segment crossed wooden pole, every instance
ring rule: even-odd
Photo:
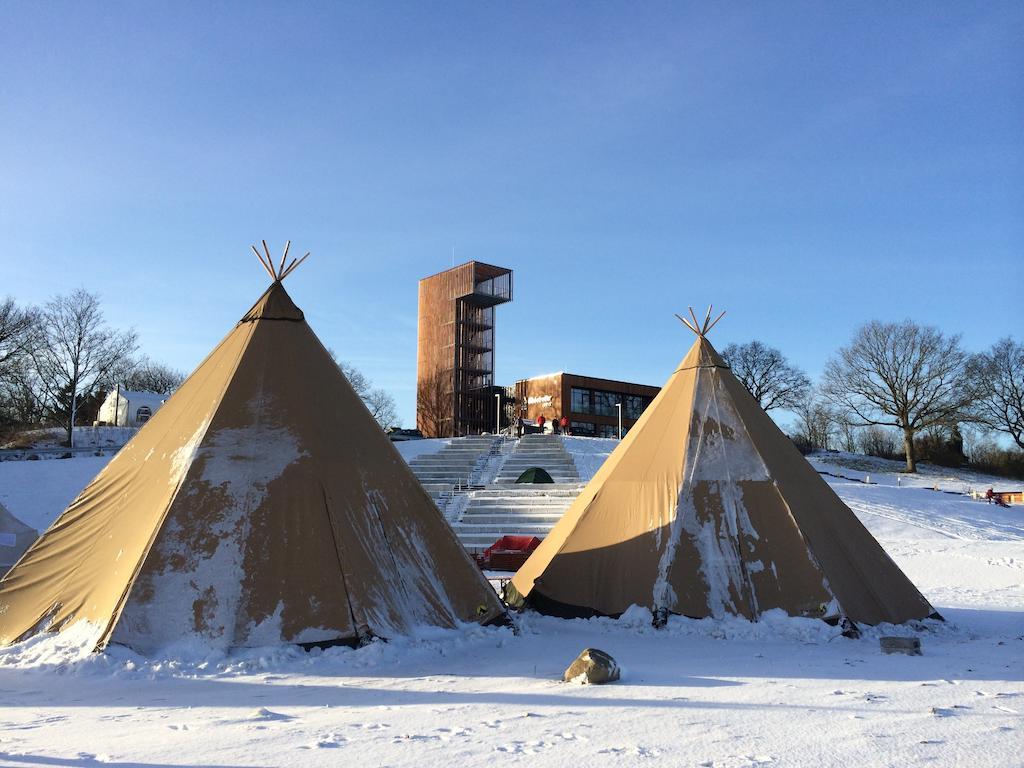
[[[290,247],[290,239],[286,244],[283,254],[278,265],[275,269],[269,249],[265,240],[262,240],[263,249],[265,254],[265,258],[255,246],[251,246],[254,253],[257,257],[264,268],[275,282],[281,282],[310,255],[310,251],[300,258],[293,258],[286,268],[285,263],[287,260]]]
[[[678,319],[700,338],[703,338],[724,316],[727,312],[723,311],[714,321],[710,320],[712,312],[712,305],[709,306],[703,323],[699,322],[692,307],[688,307],[692,322],[678,314],[674,314]]]

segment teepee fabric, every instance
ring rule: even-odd
[[[419,626],[452,627],[462,622],[487,623],[504,617],[503,605],[455,538],[446,522],[294,305],[280,282],[281,273],[271,272],[276,281],[171,398],[99,474],[0,583],[0,643],[9,644],[40,631],[55,631],[85,622],[97,648],[115,641],[145,652],[182,642],[220,649],[282,643],[353,643],[371,636],[405,635]]]
[[[0,575],[6,572],[21,556],[38,537],[38,532],[18,519],[0,503]]]
[[[514,577],[507,590],[510,604],[562,615],[619,615],[634,603],[657,612],[697,617],[736,615],[754,619],[767,610],[780,608],[792,615],[854,620],[870,624],[924,618],[934,613],[931,606],[738,381],[699,329],[698,339],[663,389],[550,533]]]

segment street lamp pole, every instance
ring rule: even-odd
[[[496,430],[495,434],[500,434],[500,415],[501,393],[496,391],[495,395],[496,401]]]
[[[622,402],[616,403],[618,415],[618,439],[621,440],[622,438]]]

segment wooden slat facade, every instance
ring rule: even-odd
[[[417,376],[417,427],[426,437],[445,437],[479,433],[493,429],[494,318],[494,306],[512,299],[512,270],[479,262],[468,262],[419,281]]]

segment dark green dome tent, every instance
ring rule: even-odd
[[[549,473],[541,467],[532,467],[525,470],[516,481],[516,483],[526,483],[535,484],[546,483],[550,484],[554,482]]]

